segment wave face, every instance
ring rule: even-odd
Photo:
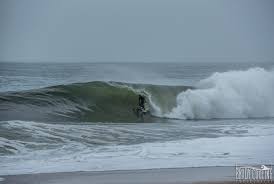
[[[33,90],[17,92],[10,92],[0,93],[0,120],[27,120],[50,121],[58,122],[59,121],[74,121],[97,122],[134,122],[138,120],[132,109],[137,107],[138,101],[138,94],[141,92],[146,92],[152,115],[157,116],[161,114],[168,113],[176,104],[176,96],[184,90],[188,89],[188,87],[180,86],[167,86],[140,84],[131,84],[115,82],[99,82],[79,83],[66,85],[62,85]]]
[[[252,68],[245,71],[232,71],[221,73],[215,73],[209,77],[199,82],[196,89],[190,89],[180,93],[177,97],[177,106],[169,113],[164,115],[169,118],[188,119],[203,119],[226,118],[251,118],[274,117],[274,100],[273,96],[274,92],[274,72],[259,68]]]

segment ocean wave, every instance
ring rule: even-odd
[[[151,115],[146,121],[152,122],[156,118],[193,119],[210,119],[243,118],[261,118],[274,117],[274,72],[271,70],[266,70],[262,68],[251,68],[244,71],[231,71],[220,73],[215,73],[207,78],[200,81],[195,87],[181,86],[170,86],[146,84],[135,84],[116,82],[105,82],[99,81],[55,86],[33,90],[14,92],[4,92],[0,93],[0,120],[19,120],[42,121],[52,121],[56,122],[60,121],[99,122],[135,122],[139,121],[138,117],[133,113],[132,109],[136,108],[138,103],[138,94],[145,92]]]
[[[142,93],[146,94],[152,116],[159,116],[170,111],[176,104],[176,96],[181,92],[191,87],[183,86],[167,86],[143,84],[134,84],[115,82],[109,82],[95,81],[97,82],[81,83],[77,83],[66,85],[61,85],[33,90],[14,92],[4,92],[0,94],[0,120],[15,120],[48,121],[73,121],[96,122],[134,122],[138,121],[138,118],[132,109],[137,107],[138,101],[138,94]]]

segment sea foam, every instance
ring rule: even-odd
[[[177,105],[170,112],[164,115],[169,118],[188,119],[203,119],[226,118],[251,118],[270,117],[274,117],[274,100],[273,96],[274,92],[274,70],[269,71],[262,68],[251,68],[245,71],[230,71],[222,73],[214,73],[209,77],[201,81],[197,84],[196,89],[189,89],[181,93],[177,97]]]

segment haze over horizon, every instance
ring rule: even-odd
[[[235,61],[239,62],[254,61],[260,62],[267,61],[274,62],[274,0],[241,0],[237,1],[223,0],[117,0],[82,0],[78,1],[74,0],[27,0],[23,1],[15,0],[0,0],[0,61],[33,62],[49,61],[54,62],[75,62],[79,61],[88,62],[166,62],[211,61],[230,62]]]

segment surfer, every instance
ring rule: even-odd
[[[145,110],[145,97],[143,95],[139,94],[139,107],[140,109]]]
[[[146,99],[145,101],[145,96],[141,94],[139,94],[138,107],[137,107],[135,112],[136,112],[137,117],[143,118],[143,116],[146,112],[145,111],[145,103]]]
[[[149,112],[148,108],[146,106],[146,99],[145,94],[141,93],[143,94],[139,94],[138,97],[138,104],[137,108],[133,108],[134,113],[135,113],[138,118],[143,118],[143,116]]]

